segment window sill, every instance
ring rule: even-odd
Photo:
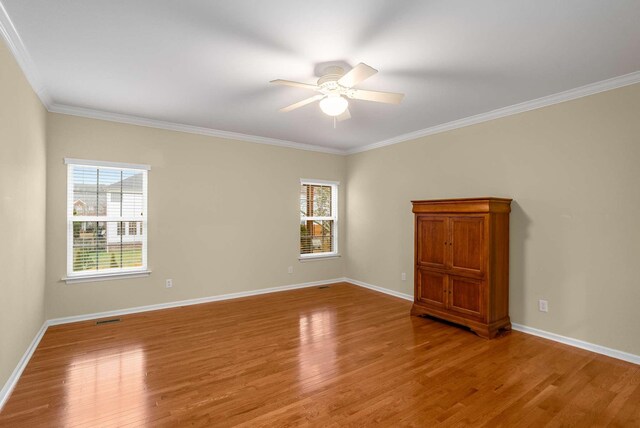
[[[298,259],[300,262],[313,261],[328,259],[340,258],[342,256],[338,253],[331,253],[329,254],[322,254],[303,256],[299,256]]]
[[[78,276],[65,277],[61,279],[68,284],[91,282],[105,281],[110,280],[125,279],[142,277],[146,277],[151,274],[151,270],[144,270],[142,271],[120,272],[116,273],[104,274],[97,274]]]

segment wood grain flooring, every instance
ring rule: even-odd
[[[326,288],[311,288],[125,316],[117,324],[98,325],[91,321],[50,327],[0,415],[0,426],[24,427],[245,426],[445,426],[530,427],[551,426],[640,426],[640,366],[577,349],[514,331],[489,342],[463,329],[437,321],[409,316],[411,303],[341,282]]]

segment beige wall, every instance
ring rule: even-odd
[[[346,159],[341,156],[235,141],[50,113],[48,120],[47,265],[47,317],[51,318],[90,313],[335,278],[344,277],[344,258],[304,262],[298,262],[299,228],[299,178],[313,178],[344,182]],[[150,164],[152,168],[149,174],[149,266],[152,271],[151,277],[67,285],[60,280],[66,273],[66,168],[63,157],[134,163]],[[341,219],[344,219],[344,192],[340,192]],[[165,278],[173,279],[173,289],[165,288]],[[287,274],[288,266],[294,266],[294,274]],[[340,234],[340,246],[344,245],[344,234]]]
[[[640,219],[640,85],[634,85],[533,111],[350,156],[347,165],[347,275],[352,278],[405,293],[413,294],[413,222],[410,200],[421,199],[485,196],[510,197],[514,199],[511,216],[510,313],[514,322],[640,355]],[[537,303],[542,298],[549,300],[549,313],[538,312]],[[401,281],[401,272],[407,272],[407,281]]]
[[[0,278],[0,389],[4,385],[44,321],[45,217],[46,165],[45,142],[46,111],[31,88],[4,42],[0,38],[0,267],[2,271]]]
[[[104,311],[347,276],[362,281],[408,294],[412,294],[413,227],[410,200],[488,195],[514,198],[511,228],[511,316],[515,322],[640,355],[639,316],[640,230],[635,220],[640,210],[640,84],[485,123],[346,157],[235,141],[56,114],[47,114],[4,45],[0,45],[0,230],[3,274],[0,278],[0,383],[4,383],[45,319]],[[68,285],[61,281],[66,269],[66,157],[149,164],[149,257],[151,277]],[[300,177],[340,181],[340,258],[302,263],[298,261],[298,189]],[[537,299],[549,299],[550,313],[537,312]],[[173,289],[163,287],[166,277],[174,280]],[[400,281],[400,273],[407,272],[407,281]]]

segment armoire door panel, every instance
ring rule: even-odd
[[[484,241],[485,221],[484,217],[478,216],[468,216],[466,217],[452,217],[449,219],[450,225],[451,268],[462,273],[468,273],[482,275],[484,271],[484,257],[485,245]]]
[[[453,276],[449,276],[448,281],[449,296],[448,305],[449,309],[466,315],[470,315],[478,317],[484,317],[485,312],[484,307],[484,290],[482,281],[473,279]]]
[[[444,307],[446,302],[445,298],[447,275],[442,273],[423,269],[417,269],[417,299],[419,302],[439,307]]]
[[[417,222],[417,263],[422,266],[427,266],[439,268],[445,268],[447,250],[446,252],[448,234],[447,231],[447,218],[443,216],[419,216]]]

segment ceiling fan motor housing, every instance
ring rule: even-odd
[[[318,85],[323,91],[321,92],[329,93],[334,92],[342,87],[338,84],[338,80],[344,75],[344,70],[342,67],[332,66],[326,68],[322,77],[318,79]]]
[[[318,78],[318,87],[327,82],[334,82],[340,79],[344,74],[344,68],[337,66],[330,66],[325,69],[322,77]]]

